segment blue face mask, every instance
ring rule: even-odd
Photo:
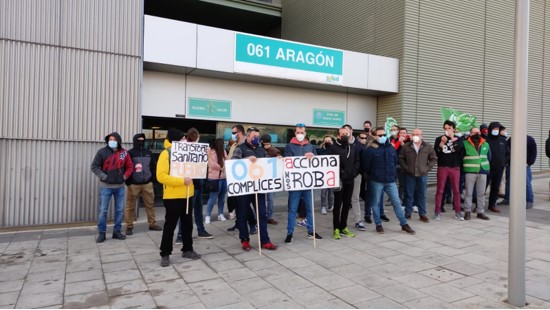
[[[233,141],[237,141],[237,134],[233,134],[232,133],[231,138]]]
[[[255,146],[258,146],[260,143],[260,139],[257,137],[255,137],[251,139],[251,144]]]
[[[385,136],[381,137],[379,137],[379,144],[385,144],[387,140],[387,137]]]
[[[108,142],[108,146],[113,149],[116,149],[118,146],[118,142],[116,141],[111,140],[109,141]]]
[[[496,130],[492,130],[491,132],[493,136],[498,136],[499,134],[499,130],[498,129]]]

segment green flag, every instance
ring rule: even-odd
[[[477,123],[477,117],[471,114],[466,114],[454,109],[442,107],[441,109],[442,119],[443,121],[450,120],[456,123],[456,130],[459,132],[467,132],[473,127],[479,127]]]
[[[398,125],[397,121],[392,117],[388,116],[387,117],[385,124],[385,129],[387,137],[390,138],[391,136],[391,127],[395,125]]]

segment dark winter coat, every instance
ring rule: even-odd
[[[156,164],[152,156],[152,152],[146,149],[144,145],[144,141],[140,143],[141,142],[137,139],[141,137],[145,140],[145,136],[142,132],[133,136],[133,148],[128,151],[131,157],[133,164],[134,170],[131,177],[126,181],[126,185],[137,184],[146,184],[152,181],[155,174],[156,168]]]

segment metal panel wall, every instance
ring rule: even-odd
[[[545,7],[544,30],[544,49],[543,51],[544,55],[543,64],[544,62],[543,71],[543,87],[542,100],[543,100],[541,116],[543,120],[542,125],[542,136],[541,140],[537,140],[538,149],[540,150],[538,163],[540,163],[542,169],[546,170],[549,168],[550,160],[545,153],[545,141],[550,137],[549,133],[550,127],[550,105],[550,36],[550,0],[545,0]]]
[[[58,45],[60,40],[60,36],[59,25],[61,17],[59,13],[60,7],[60,0],[0,0],[0,38],[29,42]]]

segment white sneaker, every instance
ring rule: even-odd
[[[434,220],[439,221],[441,220],[439,219],[441,219],[439,214],[435,214],[433,218]]]
[[[209,216],[205,216],[205,224],[210,224],[211,223],[210,218],[212,217]]]
[[[334,210],[334,206],[329,206],[328,210],[326,211],[331,212]]]
[[[219,214],[221,215],[218,215],[218,220],[221,221],[226,221],[226,219],[223,214]]]
[[[322,207],[321,210],[321,214],[326,215],[327,213],[326,207]]]
[[[418,213],[418,207],[417,206],[414,206],[412,207],[413,213]]]
[[[456,213],[454,218],[459,221],[464,221],[464,219],[461,213]]]
[[[233,211],[229,213],[229,219],[232,220],[236,218],[236,214],[235,211]]]

